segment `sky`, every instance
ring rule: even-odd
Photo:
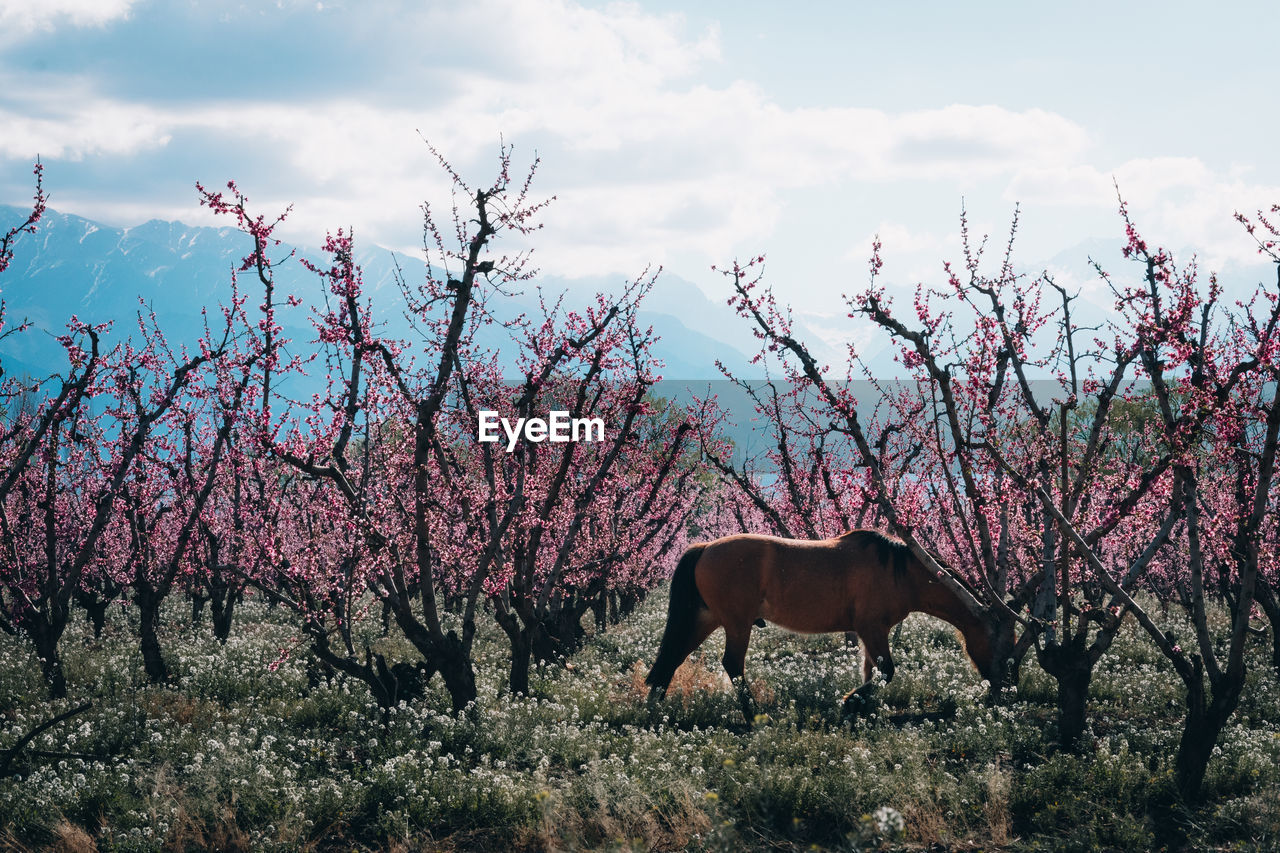
[[[533,241],[537,265],[549,275],[632,278],[654,264],[722,299],[728,286],[710,267],[764,253],[769,283],[833,340],[847,333],[841,296],[863,287],[873,237],[883,240],[884,280],[897,289],[940,280],[942,261],[958,259],[960,213],[1002,248],[1016,207],[1020,216],[1015,258],[1032,270],[1071,259],[1079,271],[1092,251],[1109,267],[1125,269],[1112,244],[1124,235],[1117,211],[1117,185],[1148,241],[1198,256],[1209,269],[1250,269],[1255,249],[1231,216],[1280,203],[1273,10],[1264,3],[989,3],[574,2],[570,0],[474,0],[470,2],[209,2],[197,0],[0,0],[0,204],[29,202],[31,163],[41,157],[53,208],[122,227],[157,218],[210,225],[193,186],[236,180],[258,210],[269,213],[294,205],[283,236],[316,247],[327,230],[352,226],[359,240],[421,255],[421,202],[447,210],[449,183],[427,149],[428,140],[474,185],[491,181],[501,141],[514,146],[517,169],[542,158],[534,193],[556,198]],[[1085,273],[1069,272],[1090,298],[1106,299]]]

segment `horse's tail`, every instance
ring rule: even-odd
[[[675,672],[690,652],[695,633],[698,612],[706,606],[696,586],[694,569],[705,548],[706,544],[696,544],[686,549],[671,578],[667,621],[655,662],[646,678],[646,682],[651,688],[651,696],[664,694]]]

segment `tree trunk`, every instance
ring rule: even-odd
[[[1214,687],[1212,701],[1206,702],[1203,689],[1189,691],[1187,699],[1188,710],[1175,761],[1175,780],[1179,796],[1186,805],[1198,805],[1201,795],[1201,788],[1212,752],[1218,738],[1238,704],[1242,683],[1231,683],[1225,674]]]
[[[85,611],[92,626],[95,640],[100,640],[105,627],[106,611],[110,603],[108,599],[95,593],[78,596],[78,602]]]
[[[335,654],[329,645],[327,636],[317,636],[313,630],[312,651],[323,667],[340,672],[358,679],[367,685],[379,707],[386,709],[396,705],[394,684],[390,679],[381,677],[371,659],[361,662],[351,657]],[[386,671],[385,663],[381,670]],[[313,682],[318,685],[318,678]]]
[[[529,676],[532,654],[532,644],[526,631],[517,627],[515,631],[509,634],[511,649],[511,661],[509,679],[509,689],[513,695],[529,695]]]
[[[1092,668],[1087,661],[1073,661],[1067,664],[1057,677],[1058,687],[1059,742],[1063,750],[1075,753],[1081,751],[1081,738],[1085,729],[1088,693],[1092,675]]]
[[[518,613],[504,605],[496,608],[495,619],[508,637],[510,648],[510,666],[508,682],[508,688],[513,695],[527,695],[529,691],[529,675],[533,646],[529,632],[525,627]]]
[[[1242,683],[1234,683],[1224,675],[1216,681],[1213,701],[1207,699],[1200,660],[1196,658],[1193,678],[1183,678],[1188,690],[1186,698],[1187,713],[1174,763],[1174,789],[1155,801],[1152,814],[1156,842],[1161,848],[1173,851],[1185,849],[1192,826],[1190,810],[1200,803],[1203,783],[1212,753],[1221,732],[1238,704]]]
[[[594,597],[591,604],[591,608],[593,612],[595,628],[597,633],[603,632],[606,628],[608,623],[608,613],[610,596],[610,592],[602,592]]]
[[[1007,687],[1016,687],[1022,659],[1030,645],[1018,643],[1016,633],[1017,621],[1011,616],[1001,612],[991,614],[990,618],[996,621],[992,634],[992,665],[993,675],[990,686],[990,695],[995,698],[999,698]]]
[[[202,623],[205,607],[210,597],[198,591],[190,592],[192,610],[191,611],[191,622],[193,626],[198,626]]]
[[[1181,800],[1185,803],[1194,803],[1198,798],[1219,729],[1207,715],[1206,709],[1201,708],[1198,712],[1189,711],[1180,740],[1175,762],[1175,782]]]
[[[160,608],[164,597],[146,585],[137,587],[134,598],[139,608],[140,624],[140,644],[145,670],[152,684],[163,684],[169,680],[170,674],[164,660],[158,636],[160,617]]]
[[[233,622],[234,607],[239,595],[238,591],[220,601],[216,596],[213,600],[211,605],[213,626],[216,639],[224,646],[227,642]]]
[[[1270,582],[1259,576],[1255,590],[1255,595],[1270,623],[1271,629],[1271,664],[1278,677],[1280,677],[1280,602]]]
[[[393,613],[401,630],[423,657],[427,672],[440,674],[450,697],[453,710],[459,712],[476,699],[477,695],[474,667],[467,644],[452,629],[444,636],[432,632],[416,618],[406,601],[402,607],[393,607]]]
[[[619,594],[613,621],[615,624],[621,621],[631,614],[643,599],[643,594],[641,593],[627,591]]]
[[[400,662],[388,667],[383,655],[371,651],[367,644],[364,650],[364,659],[360,660],[347,646],[341,654],[333,652],[329,635],[322,622],[307,620],[305,627],[312,639],[312,651],[317,665],[308,664],[307,675],[310,687],[318,687],[322,679],[328,681],[336,671],[354,677],[367,685],[379,707],[385,711],[397,705],[400,701],[420,697],[434,671],[428,662],[407,663]]]
[[[382,637],[386,638],[390,636],[390,629],[392,621],[392,607],[390,601],[384,600],[381,611]]]
[[[465,644],[454,631],[449,631],[443,642],[438,644],[439,650],[434,659],[428,662],[428,667],[434,668],[441,674],[451,698],[453,710],[459,712],[476,699],[477,693],[474,666]]]
[[[58,642],[62,633],[62,628],[53,623],[52,619],[42,618],[45,614],[38,614],[37,619],[27,624],[27,632],[32,640],[41,663],[42,672],[49,690],[50,699],[62,699],[67,697],[67,686],[58,649]]]
[[[94,631],[94,640],[100,640],[104,629],[107,609],[120,593],[120,587],[108,579],[97,577],[81,584],[74,594],[75,600],[86,612]]]
[[[1093,672],[1093,663],[1084,642],[1087,637],[1082,633],[1063,645],[1046,643],[1044,647],[1037,649],[1037,656],[1042,668],[1055,679],[1057,686],[1059,745],[1062,750],[1075,753],[1081,750],[1080,740],[1086,724],[1088,692]]]
[[[213,627],[216,639],[225,646],[232,626],[235,606],[242,596],[241,587],[228,582],[220,569],[215,569],[211,576],[209,584],[209,596]],[[268,602],[275,602],[274,597],[268,596]]]
[[[550,663],[565,657],[579,648],[586,634],[581,625],[581,619],[590,603],[574,597],[554,605],[552,610],[536,623],[530,633],[534,656],[539,662]]]

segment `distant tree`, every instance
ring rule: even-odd
[[[544,306],[542,318],[516,318],[504,330],[524,378],[506,381],[495,355],[479,345],[480,331],[498,327],[490,304],[533,278],[527,252],[494,257],[491,244],[504,232],[529,234],[544,203],[528,199],[534,167],[520,186],[510,181],[510,152],[503,148],[497,179],[484,190],[471,187],[440,157],[470,212],[453,211],[457,247],[449,249],[427,206],[424,245],[434,264],[421,284],[400,283],[416,338],[412,346],[385,336],[374,323],[349,232],[326,239],[327,262],[302,261],[321,279],[327,305],[314,316],[318,349],[311,363],[324,367],[328,389],[310,401],[276,401],[276,378],[300,365],[279,365],[284,345],[272,315],[274,222],[248,215],[244,196],[231,184],[229,195],[202,190],[202,202],[219,214],[233,216],[255,246],[239,270],[256,273],[268,295],[252,337],[258,355],[257,464],[268,466],[262,498],[253,497],[249,578],[265,592],[299,614],[314,652],[329,666],[365,681],[384,705],[402,698],[404,686],[440,674],[457,710],[476,698],[472,651],[478,608],[486,599],[512,642],[512,689],[527,692],[529,658],[562,655],[580,639],[580,619],[626,576],[630,590],[659,578],[659,561],[679,538],[698,490],[682,490],[696,465],[685,452],[695,444],[689,418],[651,431],[646,397],[655,379],[650,333],[636,324],[635,304],[648,286],[642,279],[615,298],[602,296],[583,313]],[[481,409],[516,417],[545,417],[552,408],[608,424],[603,441],[501,444],[476,441]],[[369,592],[418,652],[419,661],[389,664],[351,626],[369,602]]]
[[[128,590],[130,599],[138,609],[141,649],[146,673],[155,684],[170,680],[170,673],[160,648],[159,631],[162,605],[175,588],[190,586],[196,576],[211,576],[218,569],[199,560],[201,532],[209,530],[209,504],[221,474],[230,459],[233,433],[243,405],[250,399],[253,357],[244,360],[218,357],[204,375],[191,374],[179,405],[171,406],[145,440],[144,450],[134,458],[133,470],[123,484],[118,500],[123,537],[128,541],[114,570],[119,586]],[[141,329],[146,339],[163,344],[163,335],[153,322]],[[126,343],[121,353],[126,364],[137,362],[139,355]],[[227,353],[231,329],[229,325],[216,352]],[[242,321],[229,312],[227,323],[241,325]]]
[[[17,628],[33,641],[53,697],[67,694],[57,645],[70,619],[72,603],[88,570],[100,566],[118,567],[128,558],[111,547],[128,541],[118,530],[128,519],[129,494],[143,502],[134,485],[151,477],[146,451],[158,426],[186,394],[202,369],[226,353],[226,337],[218,344],[203,343],[199,354],[172,358],[159,339],[151,339],[141,350],[121,345],[104,356],[98,353],[99,328],[73,320],[62,340],[71,366],[61,392],[15,428],[11,467],[0,489],[0,526],[5,562],[0,580],[0,622]],[[89,401],[105,404],[96,412]]]
[[[476,516],[462,547],[475,552],[496,554],[485,582],[486,593],[512,646],[511,690],[527,693],[530,657],[548,660],[573,652],[582,635],[581,617],[606,598],[611,587],[648,588],[663,574],[660,560],[679,536],[698,495],[690,478],[696,466],[685,454],[696,442],[693,414],[661,416],[651,410],[649,391],[657,377],[650,349],[652,333],[637,326],[634,312],[649,283],[645,282],[615,301],[601,295],[586,315],[547,313],[542,322],[529,325],[520,344],[522,380],[509,384],[487,370],[459,373],[462,424],[475,423],[482,408],[522,417],[541,416],[550,411],[566,412],[568,418],[608,425],[597,442],[521,443],[510,452],[495,443],[481,443],[451,460],[455,486],[470,481],[477,491],[452,498]]]

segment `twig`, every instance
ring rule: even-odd
[[[88,710],[92,707],[92,702],[87,702],[80,706],[65,712],[37,726],[21,738],[14,746],[7,750],[0,762],[0,777],[5,776],[11,764],[21,750],[42,732],[63,721]]]

